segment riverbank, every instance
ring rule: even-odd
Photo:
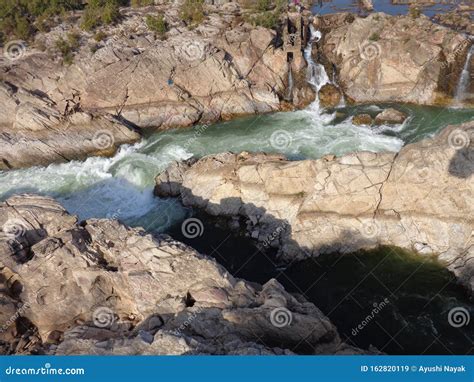
[[[323,85],[327,84],[342,103],[375,103],[408,102],[419,104],[438,104],[459,106],[468,102],[471,88],[467,55],[471,43],[464,35],[433,23],[427,17],[391,16],[375,13],[367,17],[340,14],[313,17],[309,11],[282,13],[274,29],[253,25],[245,19],[252,11],[232,2],[220,6],[209,6],[201,23],[193,28],[188,28],[181,18],[177,4],[140,8],[123,8],[121,21],[93,33],[79,30],[81,13],[76,13],[67,21],[44,33],[38,33],[33,43],[28,44],[18,41],[5,47],[0,69],[1,86],[0,99],[6,108],[0,123],[2,153],[1,170],[86,158],[91,155],[111,155],[121,143],[137,141],[137,136],[144,128],[165,129],[211,123],[244,115],[256,115],[291,109],[304,109],[312,102]],[[167,26],[166,34],[159,36],[146,23],[147,14],[162,14]],[[64,34],[74,42],[66,61],[56,46]],[[116,129],[103,129],[99,122],[104,114],[115,119]],[[322,69],[329,76],[314,88],[314,81],[306,81],[323,75]],[[302,38],[292,41],[293,37],[300,34]]]

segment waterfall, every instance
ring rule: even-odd
[[[291,61],[289,61],[288,64],[288,88],[287,99],[290,100],[292,99],[292,92],[294,84],[293,76],[292,71]]]
[[[308,65],[307,74],[307,82],[316,90],[316,96],[314,101],[307,109],[315,123],[320,124],[328,124],[334,119],[336,114],[327,114],[323,113],[320,107],[319,92],[323,86],[331,82],[323,65],[314,62],[312,55],[312,46],[315,41],[319,41],[322,37],[322,33],[314,28],[312,24],[310,24],[310,38],[308,43],[304,50],[304,57]]]
[[[470,49],[467,55],[466,59],[460,78],[456,91],[455,96],[455,100],[460,103],[464,98],[468,88],[470,84],[470,64],[472,56],[474,52],[474,43]]]
[[[321,40],[322,35],[320,31],[314,29],[313,25],[310,23],[310,38],[308,43],[304,50],[304,56],[306,61],[308,65],[308,81],[315,89],[317,93],[326,84],[330,83],[329,78],[325,70],[324,66],[315,62],[312,57],[312,46],[313,42]]]

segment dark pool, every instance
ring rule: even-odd
[[[290,292],[302,294],[326,314],[337,327],[342,339],[348,343],[367,350],[371,345],[387,354],[455,354],[459,355],[474,354],[474,305],[470,302],[466,291],[456,283],[455,277],[433,258],[418,256],[396,248],[386,247],[349,255],[332,254],[296,263],[285,269],[275,258],[275,253],[260,251],[250,238],[236,236],[219,224],[206,220],[205,215],[196,215],[204,224],[203,236],[192,239],[184,237],[179,226],[169,233],[176,239],[186,243],[201,252],[212,256],[235,276],[252,282],[264,283],[274,277]],[[467,312],[470,322],[459,327],[452,326],[454,314]],[[309,349],[291,349],[300,353],[307,353]]]

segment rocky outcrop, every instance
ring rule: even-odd
[[[142,137],[132,127],[122,122],[111,114],[95,112],[83,112],[79,110],[71,110],[65,114],[58,111],[54,102],[46,96],[22,89],[7,83],[0,82],[0,103],[4,109],[0,116],[0,170],[5,170],[36,165],[45,165],[55,162],[62,162],[100,155],[113,155],[121,144],[137,142]]]
[[[442,24],[450,27],[456,30],[467,33],[474,36],[474,25],[472,19],[472,14],[474,11],[474,5],[469,5],[460,5],[457,9],[450,12],[444,13],[439,14],[434,16],[434,20]]]
[[[279,95],[283,96],[286,87],[287,69],[286,55],[275,43],[276,31],[239,22],[236,18],[241,18],[239,6],[234,3],[212,8],[203,23],[189,31],[179,16],[179,4],[174,3],[143,9],[123,8],[121,24],[102,28],[103,38],[100,42],[94,41],[94,35],[80,30],[77,22],[70,24],[62,24],[48,33],[37,35],[36,44],[47,50],[43,52],[29,47],[19,59],[4,62],[2,77],[8,81],[29,90],[41,90],[63,110],[73,98],[83,110],[100,110],[120,115],[140,127],[166,128],[188,126],[198,122],[205,123],[238,115],[261,113],[279,110],[280,104]],[[79,43],[70,66],[64,65],[55,48],[56,41],[69,33],[76,33]],[[169,28],[165,38],[160,38],[146,26],[145,16],[163,11]],[[54,72],[54,80],[49,79]]]
[[[66,22],[45,33],[39,33],[34,43],[29,45],[20,42],[7,46],[0,59],[0,101],[5,107],[0,116],[0,141],[3,163],[0,168],[5,169],[82,158],[87,155],[110,154],[117,144],[135,142],[139,136],[107,115],[112,115],[138,128],[154,127],[164,129],[228,119],[240,115],[265,113],[279,110],[283,107],[280,101],[286,94],[288,69],[286,53],[278,45],[276,31],[242,22],[240,7],[235,3],[209,7],[205,21],[190,31],[179,17],[179,3],[137,9],[123,7],[121,23],[101,28],[100,34],[84,32],[79,28],[80,20],[76,13]],[[146,16],[158,12],[164,13],[169,30],[163,39],[147,27]],[[71,64],[66,63],[57,49],[58,41],[66,41],[73,59]],[[98,131],[105,131],[106,149],[89,144]],[[298,99],[301,105],[311,102],[306,95],[300,92]],[[70,40],[77,41],[72,46]]]
[[[0,288],[1,314],[0,349],[5,353],[88,354],[290,354],[294,351],[312,353],[357,353],[361,351],[342,343],[334,326],[316,307],[299,296],[288,294],[278,282],[271,280],[262,286],[234,278],[213,260],[164,235],[154,236],[137,229],[128,228],[114,220],[91,220],[80,223],[52,199],[33,195],[14,196],[0,205]]]
[[[201,208],[211,215],[244,218],[251,236],[263,243],[278,248],[280,257],[287,261],[336,252],[348,253],[364,248],[371,248],[382,244],[407,248],[422,254],[437,254],[469,289],[474,290],[474,250],[472,233],[474,226],[474,159],[474,122],[462,125],[447,127],[438,137],[405,146],[398,154],[361,152],[340,157],[328,156],[321,159],[290,162],[279,156],[247,153],[237,154],[226,153],[174,165],[157,177],[156,194],[162,196],[180,196],[184,205]]]
[[[452,30],[433,23],[425,16],[421,15],[417,18],[406,16],[391,16],[381,13],[374,13],[365,18],[357,18],[352,22],[330,30],[324,38],[323,46],[325,55],[338,69],[339,84],[348,98],[355,102],[408,102],[420,104],[446,103],[453,97],[468,50],[471,43],[465,36]]]

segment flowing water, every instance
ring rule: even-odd
[[[470,67],[471,63],[471,59],[474,52],[474,45],[472,45],[467,55],[465,64],[461,73],[460,79],[456,91],[455,98],[457,102],[461,102],[465,99],[468,88],[470,84],[471,76]]]
[[[141,226],[152,232],[170,232],[177,240],[189,241],[180,234],[180,223],[193,212],[184,208],[177,199],[161,199],[153,196],[154,178],[173,161],[228,151],[237,152],[246,151],[255,152],[282,153],[292,160],[321,157],[327,154],[341,155],[355,151],[398,152],[403,145],[435,134],[446,125],[474,120],[474,109],[454,109],[401,105],[369,105],[322,110],[317,99],[305,110],[248,117],[213,125],[159,132],[148,132],[142,142],[129,146],[123,146],[113,158],[89,158],[82,162],[77,161],[0,173],[0,200],[4,200],[13,194],[31,192],[53,196],[71,212],[81,219],[106,217],[119,219],[131,226]],[[363,347],[373,344],[390,353],[407,353],[422,352],[424,346],[427,353],[452,351],[464,355],[472,342],[472,330],[453,332],[452,327],[446,327],[446,309],[452,306],[466,306],[466,298],[454,284],[451,274],[438,265],[418,266],[421,260],[411,260],[398,253],[402,260],[397,260],[392,253],[381,273],[375,273],[371,264],[385,259],[385,252],[343,258],[336,264],[333,257],[318,259],[318,266],[308,262],[280,271],[270,255],[256,256],[253,242],[231,239],[227,231],[217,232],[208,226],[205,231],[213,234],[203,236],[202,240],[188,243],[200,251],[215,257],[236,276],[263,283],[275,276],[291,291],[305,294],[333,320],[347,341]],[[359,113],[368,113],[374,116],[386,106],[393,106],[410,116],[403,125],[370,127],[352,125],[352,116]],[[413,290],[404,289],[388,294],[371,278],[351,298],[341,304],[342,293],[352,287],[353,281],[366,277],[368,272],[392,289],[391,278],[399,280],[417,270],[415,281],[429,279],[418,289],[417,284],[407,283]],[[379,315],[380,325],[373,324],[364,329],[364,334],[353,336],[350,331],[367,313],[374,302],[382,301],[387,295],[391,304]],[[310,43],[304,52],[308,62],[308,81],[317,90],[330,81],[323,66],[312,61]],[[438,344],[430,345],[431,336],[441,332],[444,349]],[[319,32],[312,30],[312,42],[320,38]],[[403,331],[403,339],[389,340]],[[411,308],[422,304],[426,307],[416,311]],[[447,287],[437,294],[442,281]],[[320,286],[316,288],[315,280],[321,280]],[[368,267],[358,266],[360,261]],[[437,311],[443,318],[436,318]]]

